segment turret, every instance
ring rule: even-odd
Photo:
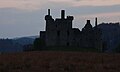
[[[50,14],[50,9],[48,9],[48,15],[45,16],[45,20],[53,20],[52,16]]]
[[[72,16],[67,16],[68,21],[69,20],[73,20],[75,18]]]
[[[84,28],[87,29],[92,29],[92,24],[91,26],[90,20],[87,20],[87,22]]]

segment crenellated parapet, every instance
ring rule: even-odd
[[[70,21],[74,20],[74,17],[73,16],[67,16],[67,20],[72,20]]]

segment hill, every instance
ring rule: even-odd
[[[0,39],[0,52],[4,53],[13,52],[21,52],[23,50],[22,45],[19,44],[14,42],[12,39]]]
[[[4,53],[15,52],[22,52],[24,49],[25,44],[26,45],[33,44],[33,43],[35,39],[36,38],[39,36],[29,36],[27,37],[23,37],[10,39],[0,39],[0,52]]]
[[[23,38],[13,39],[14,42],[19,44],[22,45],[33,44],[34,40],[33,38],[25,37],[21,37]]]
[[[46,51],[43,51],[39,52],[29,52],[19,53],[5,54],[1,54],[0,57],[0,72],[120,72],[120,62],[119,64],[120,58],[120,54],[114,54],[102,53],[98,53],[76,52],[64,52],[56,51],[58,52]]]
[[[15,38],[12,39],[14,42],[22,45],[33,44],[33,41],[40,36],[37,35],[35,36],[28,36]]]
[[[119,22],[117,23],[102,23],[98,25],[98,28],[100,28],[102,32],[101,35],[102,40],[105,46],[104,47],[104,52],[113,52],[113,50],[119,46],[120,42],[120,23]]]

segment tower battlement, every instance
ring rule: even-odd
[[[67,16],[68,21],[69,20],[73,20],[75,18],[72,16]]]

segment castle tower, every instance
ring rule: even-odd
[[[46,24],[46,44],[47,46],[51,46],[55,45],[55,36],[54,36],[56,32],[55,33],[55,28],[56,26],[54,22],[54,20],[51,15],[50,13],[50,9],[48,9],[48,13],[46,14],[49,14],[45,16]]]
[[[71,34],[72,36],[72,26],[73,16],[67,16],[66,18],[65,14],[65,10],[61,10],[61,18],[56,18],[55,21],[56,27],[57,33],[56,31],[57,35],[56,37],[57,41],[56,39],[56,45],[61,46],[70,46],[72,42],[70,41],[72,37]]]
[[[93,48],[94,47],[94,43],[93,45],[94,41],[94,33],[93,35],[94,31],[93,33],[93,28],[90,22],[90,20],[87,20],[87,21],[83,29],[82,30],[82,39],[83,47],[89,47]]]
[[[72,45],[72,39],[71,41],[72,37],[72,22],[74,18],[72,17],[74,16],[69,16],[65,17],[65,10],[61,10],[61,18],[57,18],[54,20],[51,15],[50,10],[49,8],[47,14],[45,17],[46,23],[46,27],[45,38],[46,46],[68,46]]]
[[[52,23],[53,25],[54,20],[50,14],[50,9],[48,9],[48,15],[45,16],[46,24],[46,31],[48,31],[51,27]]]

